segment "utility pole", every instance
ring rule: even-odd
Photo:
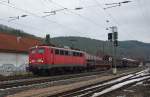
[[[112,56],[112,60],[113,74],[116,74],[117,72],[117,65],[116,67],[117,64],[116,55],[118,43],[118,34],[117,27],[116,26],[112,26],[111,28],[110,26],[111,32],[112,33],[108,33],[108,40],[111,42],[112,46],[112,54],[113,52]],[[123,2],[109,3],[104,5],[108,6],[104,8],[104,10],[115,7],[120,6],[123,4],[125,4],[133,1],[121,1]],[[109,22],[109,20],[105,21],[108,22]],[[109,30],[109,28],[105,29],[108,30]]]
[[[113,51],[112,58],[113,56],[112,60],[113,58],[112,62],[112,66],[113,74],[116,74],[117,72],[117,60],[116,56],[118,43],[118,34],[117,27],[115,26],[110,27],[111,29],[111,33],[108,33],[108,39],[112,44],[112,53]]]

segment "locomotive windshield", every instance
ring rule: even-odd
[[[36,53],[43,54],[45,50],[43,49],[45,48],[40,48],[36,51],[38,52]]]
[[[37,49],[32,49],[31,52],[33,54],[38,53],[39,54],[43,54],[45,50],[44,48],[39,48]]]

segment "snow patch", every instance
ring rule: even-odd
[[[127,81],[114,85],[109,88],[106,89],[98,93],[93,93],[95,94],[91,96],[93,97],[97,97],[100,96],[104,94],[112,91],[120,88],[126,85],[131,84],[135,82],[140,82],[138,81],[144,80],[150,78],[150,76],[146,76],[148,77],[145,77],[134,79]]]

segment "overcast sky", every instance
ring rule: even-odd
[[[0,24],[2,24],[10,26],[19,29],[24,30],[25,32],[33,34],[44,38],[45,34],[50,34],[52,38],[53,37],[62,36],[77,36],[88,37],[100,40],[107,40],[107,33],[109,33],[110,32],[106,30],[107,27],[114,26],[118,26],[119,40],[137,40],[150,43],[150,5],[150,0],[132,0],[132,2],[126,4],[122,4],[122,5],[117,7],[111,8],[104,10],[103,8],[109,7],[108,5],[106,6],[105,4],[115,3],[124,1],[126,0],[9,0],[9,4],[7,0],[0,0]],[[57,11],[55,15],[51,15],[46,17],[42,17],[48,15],[50,14],[48,13],[43,13],[45,12],[49,12],[61,9],[64,9],[62,8],[66,8],[69,10],[65,10]],[[21,17],[17,20],[10,21],[11,17],[21,16],[22,15],[29,15],[26,17]],[[73,10],[78,7],[82,7],[84,9],[78,10]],[[109,20],[109,22],[105,21]]]

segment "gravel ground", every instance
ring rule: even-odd
[[[31,97],[32,94],[32,97],[43,97],[43,95],[49,95],[53,94],[57,93],[56,94],[60,92],[69,90],[73,88],[77,88],[83,86],[85,86],[89,84],[89,85],[92,84],[107,80],[109,80],[123,74],[123,72],[126,72],[127,74],[127,71],[121,71],[117,73],[119,74],[117,75],[104,75],[100,77],[92,78],[92,80],[89,79],[88,81],[86,78],[86,81],[79,81],[76,83],[69,84],[60,86],[52,86],[45,88],[47,87],[39,89],[38,88],[24,91],[16,94],[7,96],[8,97]],[[132,69],[128,71],[128,73],[132,71],[133,72],[135,72],[135,69]],[[113,96],[109,96],[107,97],[111,97]],[[136,70],[138,70],[137,67]]]
[[[150,97],[150,79],[143,82],[140,82],[135,85],[129,86],[123,89],[117,90],[110,93],[106,95],[100,97]]]

